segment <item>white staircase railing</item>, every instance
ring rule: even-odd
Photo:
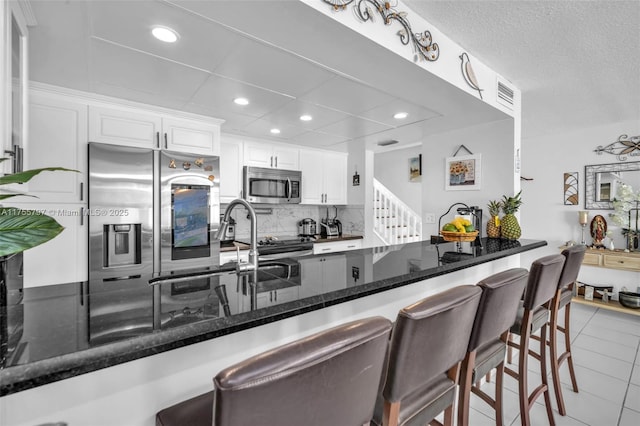
[[[404,203],[394,194],[374,177],[374,196],[373,200],[374,210],[374,231],[378,237],[382,239],[387,245],[394,244],[399,244],[422,240],[422,223],[421,216]]]

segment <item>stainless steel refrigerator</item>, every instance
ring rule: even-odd
[[[219,265],[219,242],[214,236],[219,227],[220,206],[219,197],[219,157],[161,151],[95,143],[89,143],[89,277],[92,282],[102,281],[147,280],[155,274],[188,269]]]

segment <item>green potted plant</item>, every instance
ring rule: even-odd
[[[4,207],[0,205],[0,259],[13,254],[21,252],[44,243],[56,237],[64,228],[53,218],[38,211],[21,209],[13,207]],[[76,171],[60,167],[50,167],[25,171],[0,177],[0,185],[19,184],[25,183],[35,176],[44,171]],[[0,203],[5,200],[17,196],[32,196],[27,193],[0,191]],[[3,158],[0,162],[7,159]]]

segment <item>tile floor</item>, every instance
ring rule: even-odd
[[[573,303],[571,317],[572,350],[578,385],[579,394],[572,391],[566,362],[561,368],[561,379],[567,412],[567,416],[561,416],[557,410],[550,376],[551,397],[556,425],[563,426],[635,426],[640,425],[640,317]],[[520,420],[516,381],[505,374],[504,385],[504,409],[505,425],[520,425]],[[495,417],[491,409],[483,402],[472,395],[470,419],[470,426],[495,426]],[[540,396],[532,410],[531,421],[534,426],[548,424],[543,398]],[[539,363],[530,357],[529,366],[529,380],[532,388],[539,384]],[[494,380],[482,386],[484,390],[493,396]],[[536,341],[535,348],[539,348]]]

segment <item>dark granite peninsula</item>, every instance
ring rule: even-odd
[[[213,276],[203,278],[184,272],[157,277],[145,277],[139,282],[84,282],[25,289],[21,303],[2,310],[2,363],[0,373],[0,424],[33,424],[62,421],[72,424],[89,424],[98,411],[104,424],[152,424],[155,412],[178,401],[208,390],[213,376],[221,368],[256,353],[336,324],[369,315],[382,315],[392,319],[400,308],[421,298],[459,284],[474,283],[486,276],[509,267],[519,266],[519,253],[545,246],[547,242],[534,240],[507,242],[482,240],[482,247],[463,243],[459,252],[455,243],[433,244],[422,242],[263,262],[255,282],[251,274],[237,275],[228,265],[209,271]]]

